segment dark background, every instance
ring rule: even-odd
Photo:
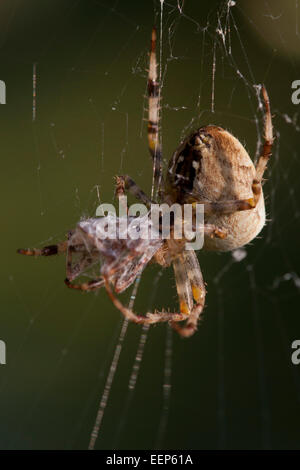
[[[100,202],[113,202],[113,175],[128,172],[148,194],[151,188],[151,162],[147,152],[145,121],[147,103],[145,97],[149,39],[153,23],[160,29],[160,2],[144,1],[38,0],[6,0],[0,4],[0,79],[7,83],[7,104],[0,107],[2,230],[0,338],[7,344],[7,364],[0,366],[0,448],[5,449],[86,449],[123,320],[104,292],[83,294],[64,288],[65,257],[34,259],[17,256],[17,247],[39,247],[61,240],[80,218],[93,215]],[[268,223],[258,238],[246,248],[244,260],[236,262],[231,254],[198,253],[208,290],[205,320],[193,338],[184,341],[161,325],[149,330],[136,386],[132,392],[127,388],[141,334],[140,326],[129,325],[99,435],[96,448],[151,449],[156,447],[178,449],[300,449],[300,368],[291,363],[291,341],[300,338],[299,299],[299,131],[298,106],[291,103],[291,82],[300,78],[300,65],[297,1],[238,1],[230,9],[227,2],[186,0],[182,15],[178,7],[183,1],[164,3],[162,48],[163,88],[162,130],[164,156],[167,161],[181,139],[197,126],[213,123],[231,130],[244,144],[252,157],[256,155],[258,133],[262,128],[262,114],[253,84],[265,83],[270,94],[276,139],[265,186]],[[175,308],[177,301],[172,271],[150,266],[143,275],[134,309],[143,312],[156,307]],[[32,122],[32,70],[35,62],[37,73],[36,121]],[[214,114],[211,110],[214,49],[216,60]],[[171,371],[171,389],[165,386],[167,373]]]

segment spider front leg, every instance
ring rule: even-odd
[[[159,136],[159,112],[160,90],[159,84],[157,80],[156,41],[156,29],[153,28],[152,33],[149,65],[148,78],[148,143],[149,149],[153,162],[153,182],[159,191],[162,181],[162,157],[161,146]],[[149,208],[152,202],[149,198],[128,175],[116,176],[116,192],[117,196],[124,195],[125,191],[129,191],[134,196]]]
[[[148,79],[148,141],[149,149],[153,162],[153,182],[159,191],[162,182],[162,154],[159,136],[159,122],[160,88],[159,82],[157,80],[156,42],[156,30],[154,27],[152,31]]]
[[[139,188],[139,187],[132,179],[132,178],[127,175],[123,175],[119,176],[116,176],[116,194],[119,200],[121,196],[124,196],[126,191],[127,191],[131,194],[138,200],[139,200],[143,203],[149,208],[150,208],[152,202],[149,197],[145,194],[143,190]]]

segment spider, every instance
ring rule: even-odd
[[[156,31],[154,27],[152,33],[148,77],[148,144],[153,163],[153,181],[157,200],[166,203],[170,206],[174,203],[185,204],[204,204],[204,249],[216,251],[229,251],[244,246],[258,235],[265,223],[265,207],[262,187],[263,175],[270,157],[273,142],[272,121],[268,95],[264,86],[261,87],[265,110],[263,144],[261,155],[255,167],[244,146],[232,134],[220,127],[213,125],[208,125],[198,129],[181,142],[171,158],[165,176],[162,171],[162,154],[159,133],[160,86],[157,78],[156,47]],[[198,260],[194,250],[186,250],[186,239],[178,239],[134,240],[122,239],[118,236],[114,239],[99,240],[96,235],[99,228],[104,229],[108,222],[107,218],[93,218],[79,222],[75,229],[69,233],[66,241],[39,249],[19,249],[19,253],[32,256],[47,256],[66,252],[67,261],[65,282],[68,287],[84,291],[94,291],[104,286],[113,303],[127,319],[139,324],[154,324],[160,322],[168,322],[182,337],[190,337],[197,329],[197,325],[205,305],[206,290]],[[174,313],[167,311],[155,311],[144,316],[138,315],[123,305],[116,295],[130,286],[149,262],[154,262],[164,267],[173,266],[179,302],[179,311]],[[128,191],[150,208],[152,201],[129,176],[116,176],[116,194],[119,199]],[[100,276],[88,282],[78,284],[71,282],[100,260],[101,264]],[[116,218],[116,224],[120,226],[120,219]]]

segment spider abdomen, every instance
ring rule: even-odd
[[[206,222],[217,226],[219,230],[223,231],[227,234],[225,238],[212,237],[208,235],[204,236],[204,250],[223,251],[230,251],[241,247],[252,241],[261,231],[265,223],[265,207],[262,193],[258,205],[253,209],[245,211],[235,212],[233,214],[220,216],[212,216],[207,218]]]
[[[205,222],[215,226],[226,233],[226,237],[222,238],[213,237],[209,235],[205,236],[204,249],[222,251],[233,250],[250,242],[261,230],[265,222],[265,208],[262,190],[257,205],[253,209],[225,212],[225,203],[240,200],[247,200],[253,197],[252,187],[256,172],[254,164],[240,141],[227,131],[219,127],[210,125],[199,129],[185,140],[175,152],[169,165],[168,178],[168,189],[173,202],[178,202],[182,204],[192,202],[207,203],[216,203],[216,211],[205,215]]]

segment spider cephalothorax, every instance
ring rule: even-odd
[[[272,125],[269,101],[266,89],[261,87],[265,107],[264,142],[261,155],[255,167],[240,141],[227,131],[219,127],[211,125],[200,128],[183,141],[171,157],[165,177],[162,172],[162,159],[158,128],[160,91],[156,69],[156,32],[154,28],[152,34],[148,83],[149,106],[148,127],[148,143],[153,162],[153,194],[159,196],[161,201],[171,206],[175,203],[180,205],[189,204],[202,204],[204,208],[204,249],[219,251],[233,250],[250,242],[261,230],[265,222],[265,208],[262,187],[262,179],[271,151],[273,140]],[[67,252],[67,286],[76,289],[88,291],[97,289],[104,286],[114,304],[128,319],[140,324],[149,324],[168,321],[183,336],[191,336],[197,328],[197,322],[204,308],[206,291],[199,263],[194,251],[186,248],[186,238],[175,239],[171,227],[171,237],[167,239],[159,238],[144,240],[132,240],[118,236],[113,240],[103,240],[99,238],[99,233],[107,223],[106,219],[95,218],[81,221],[74,230],[70,232],[67,241],[37,250],[18,250],[21,254],[37,256]],[[123,305],[115,295],[130,286],[151,260],[164,267],[173,265],[180,308],[178,313],[161,312],[149,313],[145,316],[137,315],[131,310]],[[150,216],[152,201],[136,184],[128,175],[116,177],[116,195],[120,199],[127,190],[148,207]],[[97,264],[101,266],[99,276],[91,281],[81,284],[75,284],[71,282],[85,272],[87,268]],[[133,218],[126,216],[130,226]],[[119,228],[120,222],[117,218],[116,223]]]

